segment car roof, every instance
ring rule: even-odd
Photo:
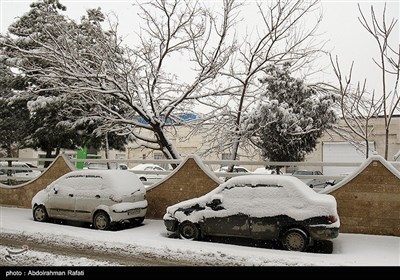
[[[133,184],[137,186],[141,189],[144,189],[144,186],[137,175],[132,172],[126,170],[112,169],[108,170],[94,169],[85,169],[81,170],[76,170],[69,172],[52,183],[55,184],[58,180],[62,178],[77,177],[87,178],[94,177],[100,177],[104,180],[105,184],[114,187],[120,188],[125,188],[124,186]]]
[[[301,180],[293,176],[279,175],[272,174],[268,176],[262,175],[249,175],[237,176],[232,178],[226,182],[221,185],[229,186],[239,184],[250,184],[254,185],[261,184],[279,184],[277,185],[284,184],[295,185],[300,184],[304,184]]]

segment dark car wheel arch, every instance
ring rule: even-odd
[[[109,216],[108,213],[102,210],[99,210],[95,212],[93,216],[93,228],[100,230],[109,230],[112,224]]]
[[[193,240],[200,240],[202,236],[201,232],[200,227],[198,224],[188,221],[182,221],[184,222],[180,223],[178,229],[179,235],[182,239]]]
[[[46,207],[43,205],[35,205],[33,208],[33,217],[35,221],[44,222],[50,221],[49,220],[49,218]]]

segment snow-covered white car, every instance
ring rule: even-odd
[[[292,173],[292,175],[298,178],[311,188],[317,187],[322,188],[326,187],[329,183],[327,183],[328,180],[323,178],[319,178],[324,174],[320,171],[304,170],[297,170]],[[311,176],[312,177],[307,177],[307,176]]]
[[[129,169],[129,170],[134,172],[132,173],[136,173],[140,180],[144,182],[147,186],[147,184],[152,184],[164,178],[167,174],[166,174],[162,172],[168,171],[167,170],[160,166],[156,164],[149,164],[145,163],[147,164],[139,164],[134,167]],[[140,171],[145,171],[143,172]]]
[[[240,166],[234,166],[232,172],[232,173],[236,173],[243,174],[250,173],[250,172],[247,168]],[[228,171],[229,166],[223,166],[218,169],[213,171],[216,173],[227,173]],[[226,176],[220,176],[218,177],[222,180],[227,180],[231,178],[227,176]]]
[[[250,172],[247,168],[240,166],[234,166],[232,172],[235,173],[248,173]],[[228,166],[224,166],[214,171],[215,172],[228,172]]]
[[[301,181],[293,176],[277,175],[249,175],[235,177],[222,184],[204,196],[184,201],[168,207],[163,219],[169,235],[178,235],[184,239],[196,240],[208,236],[243,237],[258,240],[279,240],[287,250],[304,251],[316,240],[332,239],[338,237],[340,224],[336,200],[332,195],[316,193]]]
[[[11,172],[10,172],[12,177],[19,177],[20,179],[25,178],[28,180],[30,180],[34,179],[42,174],[40,170],[37,169],[37,167],[29,163],[25,162],[19,162],[13,161],[12,163]],[[7,161],[4,161],[0,162],[0,175],[2,179],[7,177],[8,169],[8,163]]]
[[[147,211],[146,191],[144,185],[135,174],[121,170],[79,170],[69,172],[56,180],[35,195],[32,200],[33,219],[36,221],[44,222],[50,219],[71,220],[92,223],[94,229],[105,230],[109,229],[112,224],[119,223],[129,222],[134,225],[138,225],[143,222]]]
[[[277,174],[276,170],[274,169],[270,169],[263,167],[259,168],[257,168],[252,172],[255,174],[266,174],[270,175],[273,174]],[[283,174],[283,172],[281,171],[279,171],[279,174]]]
[[[123,163],[119,163],[111,162],[107,165],[107,163],[94,162],[90,162],[82,169],[92,169],[101,170],[114,169],[127,170],[128,168],[128,166],[127,165]]]

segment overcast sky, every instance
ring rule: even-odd
[[[344,70],[349,68],[352,61],[354,60],[354,80],[362,80],[366,77],[371,89],[375,87],[378,91],[380,87],[379,80],[380,75],[377,68],[373,63],[372,58],[378,55],[376,43],[361,25],[358,20],[359,13],[357,3],[360,3],[363,11],[369,16],[369,7],[373,4],[379,16],[381,14],[383,3],[387,3],[387,17],[399,19],[400,7],[400,0],[395,0],[383,1],[379,0],[371,1],[330,1],[322,0],[323,14],[323,21],[320,26],[321,40],[329,40],[325,48],[334,55],[338,55],[342,66]],[[133,1],[87,0],[83,1],[69,0],[60,1],[67,7],[67,15],[74,19],[78,19],[84,14],[86,9],[101,6],[103,12],[108,12],[112,11],[116,13],[119,19],[120,25],[119,30],[125,34],[129,34],[134,29],[136,22],[136,14],[135,9],[132,5]],[[29,10],[29,4],[33,1],[19,0],[0,0],[1,23],[0,28],[2,33],[6,32],[7,28],[16,18]],[[321,59],[320,65],[328,67],[324,74],[321,71],[315,79],[320,81],[335,82],[329,63],[328,56]],[[393,35],[393,40],[394,44],[400,42],[399,28],[395,29]],[[208,0],[209,3],[217,3],[221,1],[212,1]]]

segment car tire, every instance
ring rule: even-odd
[[[313,188],[313,185],[311,184],[308,186],[311,188]]]
[[[110,219],[107,213],[103,211],[99,211],[94,215],[93,222],[93,227],[98,230],[108,230],[110,227]]]
[[[182,239],[191,240],[199,240],[200,235],[200,231],[199,227],[195,224],[189,221],[184,221],[179,227],[179,234]]]
[[[138,226],[142,224],[145,218],[146,217],[140,217],[136,218],[130,220],[132,226]]]
[[[144,177],[140,177],[139,179],[143,182],[146,182],[148,180]]]
[[[304,251],[307,249],[309,241],[308,235],[302,230],[297,228],[293,228],[286,231],[283,237],[282,242],[284,248],[289,251]]]
[[[41,205],[38,205],[34,207],[33,212],[33,217],[35,221],[41,222],[45,222],[49,220],[48,214],[46,209],[45,206]]]

